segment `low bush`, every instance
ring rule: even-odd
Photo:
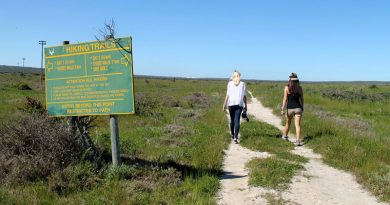
[[[192,108],[196,107],[201,108],[207,107],[211,104],[211,100],[203,93],[199,92],[193,92],[195,93],[190,93],[190,94],[184,97],[184,101],[186,102],[188,106]]]
[[[0,128],[0,181],[4,183],[16,183],[26,181],[33,181],[46,178],[54,172],[77,162],[80,157],[83,153],[84,148],[80,142],[70,136],[66,126],[63,122],[56,120],[45,115],[35,114],[22,116],[21,119],[13,120],[3,124]]]
[[[32,89],[29,85],[25,83],[20,82],[18,83],[13,85],[13,87],[19,90],[32,90]]]
[[[149,117],[147,116],[157,116],[162,115],[161,110],[161,103],[158,99],[147,94],[146,93],[138,92],[139,93],[135,93],[135,111],[137,115]]]
[[[377,89],[379,87],[377,85],[373,84],[371,85],[369,85],[368,88],[371,89]]]
[[[178,107],[180,106],[179,101],[174,98],[174,97],[166,95],[165,95],[161,97],[163,105],[167,107]]]
[[[18,109],[31,114],[34,113],[44,114],[46,111],[46,110],[43,104],[38,100],[28,96],[26,96],[26,98],[22,106],[20,107],[18,107]]]

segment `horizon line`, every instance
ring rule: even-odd
[[[155,78],[171,79],[173,78],[177,79],[196,80],[229,80],[229,78],[223,77],[196,77],[174,76],[155,75],[139,74],[134,74],[134,77]],[[300,82],[315,83],[328,83],[326,82],[335,83],[375,83],[390,84],[390,81],[372,80],[300,80]],[[24,72],[20,70],[34,70],[40,71],[41,69],[42,68],[34,67],[28,67],[4,65],[0,65],[0,73],[22,73]],[[287,82],[287,80],[278,80],[256,79],[250,79],[252,78],[245,79],[244,77],[243,81],[252,81],[273,82]],[[3,72],[2,69],[5,67],[10,67],[19,69],[21,69],[16,71],[11,71],[7,72],[7,71]],[[40,73],[38,72],[30,72],[33,73]]]

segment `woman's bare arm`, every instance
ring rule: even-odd
[[[301,92],[300,97],[300,102],[303,110],[304,105],[304,101],[303,90],[301,86],[300,89],[300,94]]]
[[[282,103],[281,112],[282,116],[285,112],[285,110],[287,102],[288,89],[287,85],[284,89],[284,94]]]
[[[223,105],[223,107],[222,111],[225,111],[226,107],[226,104],[228,99],[228,95],[226,95]]]

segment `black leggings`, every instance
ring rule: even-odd
[[[233,138],[238,138],[238,134],[240,129],[240,123],[241,113],[243,109],[243,107],[241,107],[238,105],[233,105],[235,106],[230,106],[228,107],[230,116],[230,127],[231,135],[235,137]]]

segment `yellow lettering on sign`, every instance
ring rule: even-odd
[[[86,52],[90,51],[90,47],[87,45],[73,45],[75,46],[70,45],[68,46],[66,46],[65,49],[66,53],[73,53]]]
[[[103,102],[103,106],[114,106],[115,104],[115,102]]]
[[[115,42],[110,42],[106,41],[104,42],[98,42],[91,44],[90,45],[91,50],[93,51],[106,49],[115,48],[116,46]]]
[[[107,81],[108,79],[108,77],[97,77],[99,78],[94,78],[94,81]]]
[[[89,44],[73,45],[68,45],[64,47],[66,54],[80,53],[84,52],[95,51],[101,50],[108,49],[116,48],[117,46],[115,42],[113,41],[105,41],[101,42],[98,42]]]
[[[64,104],[61,106],[63,109],[68,108],[74,108],[74,104]]]
[[[99,111],[102,112],[110,112],[111,109],[109,108],[100,108]]]

